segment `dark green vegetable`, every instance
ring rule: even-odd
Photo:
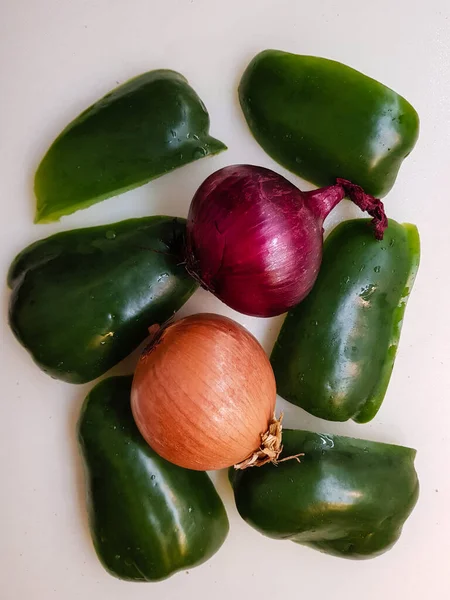
[[[36,223],[43,223],[58,220],[60,217],[141,185],[174,169],[208,155],[215,154],[226,149],[225,144],[209,136],[209,117],[204,104],[182,75],[171,70],[155,70],[137,76],[109,93],[86,110],[67,126],[53,143],[38,168],[35,179],[35,191],[37,199]]]
[[[354,420],[361,423],[369,421],[375,416],[384,398],[394,364],[406,304],[412,289],[420,258],[420,243],[417,228],[413,225],[402,225],[390,219],[382,241],[374,240],[368,220],[358,219],[341,223],[326,240],[321,270],[312,291],[306,299],[288,313],[272,353],[271,360],[277,383],[277,391],[281,396],[320,418],[336,421]]]
[[[337,177],[345,178],[363,187],[366,192],[378,197],[386,195],[393,185],[402,162],[413,149],[418,137],[419,119],[415,110],[404,98],[382,84],[351,68],[335,61],[311,56],[302,56],[274,50],[267,50],[257,55],[248,66],[241,80],[239,91],[241,105],[249,126],[255,138],[269,155],[291,171],[320,186],[334,184]]]
[[[151,449],[141,436],[133,420],[130,404],[131,377],[115,377],[103,381],[92,390],[86,399],[78,425],[79,441],[84,460],[87,485],[87,496],[91,534],[99,559],[110,573],[120,578],[133,581],[153,581],[163,579],[182,569],[191,568],[207,560],[220,548],[228,533],[228,521],[224,507],[207,474],[183,469],[164,460]]]
[[[418,497],[419,485],[414,466],[415,450],[404,447],[344,437],[301,431],[285,430],[283,434],[283,457],[304,452],[301,463],[293,460],[243,471],[229,471],[238,510],[244,520],[266,536],[277,539],[286,539],[315,548],[326,553],[347,558],[360,559],[374,557],[390,549],[400,536],[402,527],[415,505]]]
[[[64,232],[36,242],[21,252],[11,264],[7,282],[12,289],[9,314],[10,325],[18,340],[31,354],[36,363],[51,376],[73,383],[82,383],[95,379],[128,355],[145,339],[152,324],[162,324],[180,308],[198,286],[187,273],[182,263],[185,228],[185,220],[159,216],[130,220],[103,226]]]

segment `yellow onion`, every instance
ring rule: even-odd
[[[255,338],[244,328],[229,318],[213,314],[198,314],[187,317],[160,330],[139,359],[132,385],[131,401],[134,418],[141,433],[150,446],[161,456],[171,462],[185,468],[197,470],[215,470],[235,465],[239,468],[262,464],[271,460],[276,460],[281,449],[281,422],[274,419],[276,396],[276,384],[270,363],[263,349]]]

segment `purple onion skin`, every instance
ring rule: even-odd
[[[236,311],[250,316],[269,317],[286,312],[301,301],[311,290],[319,272],[322,256],[323,234],[323,221],[332,209],[348,194],[354,202],[374,216],[375,234],[380,239],[387,223],[381,202],[367,195],[359,187],[340,179],[336,185],[309,192],[302,192],[282,176],[266,168],[249,165],[233,165],[219,170],[206,179],[195,194],[190,207],[187,224],[186,261],[188,271],[203,286]]]

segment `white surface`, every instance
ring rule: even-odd
[[[266,156],[249,134],[236,100],[236,87],[243,69],[256,52],[271,47],[337,59],[369,74],[407,96],[421,116],[421,135],[418,145],[401,170],[398,182],[386,201],[387,214],[398,220],[417,223],[422,237],[422,263],[406,316],[397,362],[385,402],[376,419],[367,425],[322,422],[283,402],[288,425],[410,445],[418,449],[416,465],[421,481],[421,496],[398,544],[387,554],[372,561],[354,562],[330,557],[292,543],[272,541],[259,535],[238,518],[224,473],[217,475],[218,488],[226,503],[231,523],[230,535],[219,553],[204,565],[158,584],[128,584],[110,577],[99,564],[89,539],[84,504],[84,485],[73,431],[81,403],[91,385],[77,387],[54,381],[37,369],[6,327],[7,293],[4,288],[1,327],[1,363],[0,442],[1,477],[0,600],[106,600],[243,598],[315,597],[351,600],[449,598],[450,521],[450,399],[449,259],[450,179],[449,152],[450,128],[450,10],[448,0],[416,2],[409,0],[326,0],[311,2],[280,0],[76,0],[1,0],[0,5],[0,143],[1,279],[16,252],[33,240],[64,229],[119,220],[127,217],[162,213],[185,216],[193,193],[207,174],[224,165],[239,162],[261,164],[287,174]],[[218,157],[197,162],[131,193],[104,202],[49,226],[32,225],[34,201],[31,189],[33,171],[50,142],[66,123],[116,84],[144,71],[162,66],[182,71],[207,105],[212,120],[212,133],[227,143],[230,149]],[[269,351],[280,326],[280,318],[267,321],[237,316],[208,294],[199,291],[181,312],[210,310],[234,316],[256,334]],[[330,221],[360,213],[348,204],[337,209]],[[298,185],[305,185],[293,175],[287,176]],[[123,364],[114,372],[126,372]]]

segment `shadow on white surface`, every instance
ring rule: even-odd
[[[67,467],[73,471],[74,488],[76,496],[78,513],[77,517],[83,532],[83,537],[86,544],[86,554],[91,553],[95,556],[95,552],[90,533],[87,506],[87,490],[83,460],[78,440],[78,422],[83,404],[86,397],[93,386],[92,383],[75,387],[68,411],[67,428],[67,437],[70,447],[70,452],[73,464]]]

